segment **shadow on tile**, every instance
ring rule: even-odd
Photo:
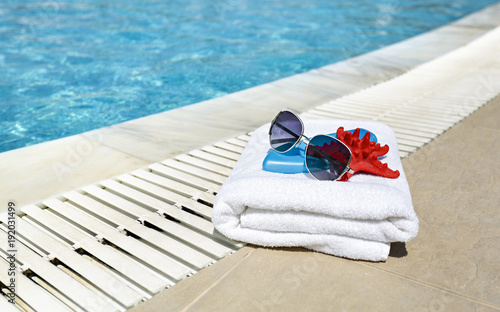
[[[408,252],[406,248],[406,244],[403,242],[396,242],[391,244],[390,252],[389,253],[389,257],[398,258],[406,257],[408,254]]]

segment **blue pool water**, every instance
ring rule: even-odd
[[[74,134],[213,98],[308,70],[367,52],[429,30],[496,2],[472,0],[444,1],[440,0],[404,1],[381,0],[375,1],[299,0],[223,0],[217,1],[155,0],[2,0],[0,6],[0,152]]]

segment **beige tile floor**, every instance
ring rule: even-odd
[[[500,96],[432,142],[402,161],[411,189],[414,207],[420,219],[420,231],[415,239],[407,243],[393,245],[387,262],[375,263],[349,260],[295,248],[275,249],[247,246],[229,257],[187,279],[131,310],[135,312],[160,311],[500,311],[500,215],[498,206],[500,202],[500,122]]]
[[[397,76],[420,64],[452,50],[482,35],[500,24],[500,3],[450,24],[390,46],[334,64],[211,100],[82,134],[0,154],[0,204],[12,201],[21,206],[104,179],[121,174],[190,150],[250,131],[267,122],[282,108],[292,108],[300,112]],[[6,206],[1,204],[0,213],[6,210]]]

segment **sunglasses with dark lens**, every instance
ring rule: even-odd
[[[308,170],[312,176],[319,180],[328,180],[335,181],[341,179],[345,173],[355,173],[349,166],[352,158],[352,154],[350,150],[344,143],[333,137],[328,135],[316,135],[310,139],[303,134],[304,126],[300,118],[292,112],[288,111],[281,111],[272,121],[269,131],[269,138],[271,147],[276,151],[280,153],[285,153],[304,140],[307,141],[305,152],[305,163]]]

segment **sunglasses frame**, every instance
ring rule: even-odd
[[[310,146],[314,146],[310,143],[315,138],[319,136],[324,136],[332,139],[332,140],[337,142],[343,145],[349,152],[349,159],[347,162],[346,166],[343,170],[335,180],[329,180],[332,181],[336,181],[342,178],[348,172],[352,174],[355,172],[350,168],[350,164],[352,159],[352,153],[350,149],[341,141],[331,136],[323,134],[313,136],[308,143],[305,148],[305,163],[306,167],[311,175],[318,180],[322,180],[317,178],[314,174],[312,174],[311,170],[308,165],[307,160],[307,156],[308,150]],[[324,158],[329,158],[329,160],[334,162],[334,163],[339,161],[332,157],[330,157],[332,156],[325,152],[321,154],[326,157]],[[321,149],[318,150],[321,152]]]
[[[307,158],[307,154],[311,141],[318,136],[324,136],[328,137],[337,142],[343,145],[349,152],[349,159],[342,173],[334,180],[329,181],[336,181],[340,179],[347,173],[353,174],[355,172],[350,168],[350,164],[352,159],[352,152],[346,144],[334,137],[329,135],[321,134],[313,136],[311,139],[304,135],[304,124],[300,117],[290,111],[286,110],[284,111],[280,111],[274,118],[271,123],[269,130],[269,141],[272,149],[279,153],[286,153],[299,144],[303,141],[307,140],[305,150],[305,158]],[[272,129],[275,125],[286,131],[295,136],[295,133],[290,133],[292,131],[287,128],[280,125],[277,121],[278,117],[285,112],[290,113],[297,118],[297,119],[301,124],[301,134],[297,138],[295,143],[291,147],[284,151],[280,151],[275,149],[272,144],[271,139]],[[307,164],[307,162],[305,159],[305,165],[309,172],[316,180],[321,180],[312,174],[310,169]],[[325,157],[330,156],[325,151]],[[335,162],[337,162],[336,159],[329,159]]]
[[[274,118],[271,123],[271,125],[269,129],[269,142],[272,149],[279,153],[285,153],[289,151],[297,145],[304,137],[308,140],[310,139],[305,136],[304,135],[304,125],[301,119],[294,113],[290,111],[286,110],[284,111],[280,111]],[[278,121],[277,120],[282,113],[283,113],[286,112],[290,113],[297,118],[297,119],[301,124],[301,133],[297,138],[295,143],[290,147],[287,150],[283,151],[276,150],[273,146],[271,139],[272,130],[275,125],[292,135],[295,136],[295,133],[291,133],[292,131],[276,122]]]

